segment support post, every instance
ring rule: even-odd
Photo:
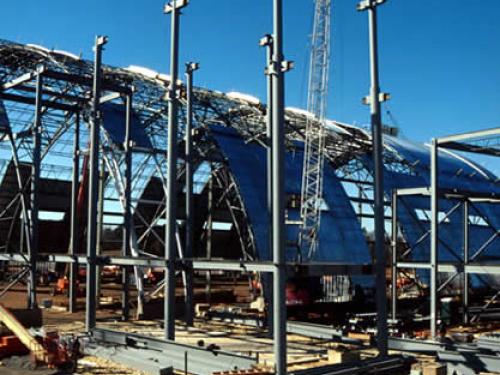
[[[101,157],[99,161],[100,165],[99,170],[98,195],[98,208],[97,225],[96,256],[101,256],[102,252],[103,230],[104,208],[105,178],[106,180],[105,171],[105,164],[104,157]],[[102,270],[102,266],[98,265],[96,267],[96,308],[100,308],[100,303],[102,280],[101,276]],[[102,156],[104,151],[102,147],[101,148]]]
[[[273,75],[269,70],[270,65],[271,67],[274,52],[273,45],[273,36],[267,33],[260,41],[260,45],[266,47],[266,68],[265,72],[267,79],[267,94],[266,117],[266,138],[267,142],[266,155],[266,169],[267,207],[268,245],[269,249],[273,248],[273,234],[272,215],[273,211],[272,204],[273,200],[272,189],[272,126],[273,116],[272,112],[273,86]],[[271,273],[264,273],[262,276],[263,282],[263,286],[266,310],[266,323],[269,337],[273,338],[273,295],[272,280],[273,278]]]
[[[166,211],[165,250],[165,258],[167,265],[165,273],[164,316],[164,320],[165,338],[169,340],[175,340],[175,266],[176,244],[175,236],[176,228],[177,194],[177,144],[178,122],[178,103],[177,90],[178,68],[179,33],[180,9],[188,5],[188,0],[174,0],[165,6],[164,12],[171,15],[171,42],[170,65],[170,82],[168,90],[168,129],[167,174]]]
[[[286,307],[285,285],[286,281],[285,262],[285,216],[284,207],[285,201],[284,178],[284,159],[285,155],[284,138],[284,81],[283,64],[284,60],[282,51],[283,39],[283,0],[273,0],[273,56],[269,71],[272,76],[272,162],[272,195],[273,199],[272,210],[272,218],[273,260],[275,268],[273,275],[273,297],[274,319],[273,323],[274,343],[274,351],[276,370],[276,375],[285,375],[287,372]]]
[[[133,98],[131,93],[126,99],[125,139],[124,141],[125,157],[124,190],[124,219],[123,240],[122,255],[128,258],[131,254],[132,229],[133,223],[131,208],[132,167],[132,150],[133,144],[131,138],[131,123]],[[122,320],[128,321],[130,316],[129,299],[129,266],[122,267]]]
[[[375,243],[375,259],[376,285],[377,325],[377,345],[380,356],[386,356],[388,347],[387,310],[386,277],[385,228],[384,210],[383,147],[381,113],[381,95],[379,85],[377,21],[377,6],[386,1],[384,0],[365,0],[358,4],[358,10],[367,10],[369,23],[370,67],[371,80],[370,93],[368,100],[370,105],[373,151],[374,173],[374,221]]]
[[[214,178],[213,173],[213,166],[214,165],[210,164],[210,178],[208,182],[209,186],[207,203],[207,207],[208,215],[206,227],[206,256],[207,260],[211,260],[212,252],[212,236],[213,214],[212,215],[213,207],[213,182]],[[207,269],[206,274],[206,284],[205,288],[206,298],[207,303],[210,304],[211,302],[211,271]]]
[[[100,122],[100,112],[99,112],[101,92],[101,79],[102,73],[101,68],[103,47],[107,42],[107,37],[101,36],[96,37],[94,52],[95,54],[93,84],[90,123],[90,156],[89,160],[90,168],[88,202],[89,201],[87,235],[87,269],[86,292],[86,330],[91,331],[96,325],[96,260],[97,238],[97,220],[99,177]]]
[[[185,160],[186,164],[185,175],[186,176],[185,185],[186,224],[185,227],[185,257],[189,259],[193,258],[193,218],[194,214],[193,199],[193,157],[192,153],[193,145],[192,137],[193,109],[193,72],[199,69],[199,64],[191,62],[186,64],[186,84],[187,98],[185,140]],[[185,319],[188,326],[193,326],[194,316],[193,274],[191,261],[190,260],[186,272],[186,293],[185,297],[186,309]]]
[[[430,331],[432,339],[435,339],[437,334],[438,306],[437,296],[438,292],[438,250],[439,234],[438,229],[439,223],[438,221],[439,205],[438,188],[439,190],[438,179],[438,146],[437,141],[433,138],[431,149],[431,221],[431,241],[430,258]]]
[[[397,267],[397,249],[398,243],[397,208],[398,198],[397,191],[393,189],[392,200],[392,221],[391,225],[392,229],[392,261],[391,268],[392,272],[391,279],[392,285],[391,292],[392,302],[391,306],[392,308],[392,312],[391,316],[394,321],[397,319],[397,274],[398,276]]]
[[[35,113],[33,129],[33,161],[31,175],[31,200],[30,204],[31,228],[30,248],[29,259],[30,263],[29,284],[29,292],[28,309],[35,309],[38,307],[37,302],[36,280],[37,262],[39,242],[39,220],[38,216],[39,210],[39,188],[41,164],[41,145],[42,123],[42,115],[43,67],[37,67],[35,107]]]
[[[469,301],[469,275],[465,270],[467,265],[469,261],[469,223],[469,202],[466,198],[463,203],[463,242],[464,250],[463,257],[464,261],[463,282],[463,323],[468,325],[469,321],[469,315],[468,311]]]
[[[79,111],[76,115],[75,123],[73,153],[73,168],[71,194],[71,220],[70,255],[75,256],[79,251],[79,229],[78,212],[77,214],[78,206],[79,174],[80,148],[79,146],[80,142],[80,114]],[[77,297],[77,288],[76,281],[78,273],[78,264],[75,262],[70,265],[69,276],[69,304],[68,309],[70,313],[76,312],[77,306],[76,307]]]

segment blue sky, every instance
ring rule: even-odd
[[[381,88],[393,96],[388,106],[405,136],[418,141],[428,141],[431,137],[500,125],[500,21],[500,0],[389,0],[379,9]],[[78,53],[90,58],[94,34],[104,34],[111,38],[104,57],[106,63],[117,66],[142,65],[163,72],[168,72],[169,42],[169,17],[162,14],[163,0],[91,0],[79,1],[57,0],[18,0],[2,2],[1,38],[26,43],[34,43]],[[202,69],[196,73],[196,84],[221,91],[240,91],[265,99],[264,50],[257,45],[262,35],[271,31],[271,0],[192,0],[182,18],[181,61],[194,60],[201,62]],[[345,122],[368,123],[368,109],[359,102],[368,91],[367,14],[356,12],[356,0],[334,0],[332,71],[328,116]],[[313,0],[285,0],[285,53],[287,58],[296,62],[296,69],[286,75],[287,106],[306,107],[308,40],[312,25]]]

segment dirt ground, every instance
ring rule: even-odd
[[[273,342],[257,329],[248,326],[197,319],[194,327],[186,327],[181,320],[177,321],[176,341],[184,344],[198,345],[202,340],[205,346],[214,345],[224,350],[257,357],[260,365],[267,366],[273,366]],[[66,311],[67,300],[66,296],[50,296],[50,287],[40,288],[38,302],[48,299],[52,300],[54,307],[42,310],[44,325],[56,326],[61,334],[83,334],[85,330],[84,298],[79,299],[80,309],[77,313],[71,314]],[[325,355],[327,349],[337,348],[337,344],[290,334],[287,338],[288,351],[287,356],[289,371],[329,364]],[[129,322],[121,322],[119,303],[102,304],[97,315],[99,327],[159,337],[163,336],[162,322],[158,320],[133,320]],[[82,375],[144,375],[140,372],[96,357],[86,356],[79,361],[79,365],[75,374]],[[44,369],[30,370],[21,364],[4,360],[0,368],[0,375],[61,375],[57,371]],[[0,302],[10,308],[24,308],[26,304],[26,289],[20,286],[5,294]],[[104,290],[107,300],[118,299],[120,292],[118,285],[107,285]],[[375,357],[376,353],[374,349],[367,347],[360,352],[361,358]],[[435,360],[432,358],[423,358],[423,362]],[[177,295],[182,295],[182,290],[178,290]]]
[[[38,290],[37,298],[39,305],[43,306],[44,299],[52,301],[52,308],[42,308],[43,324],[47,326],[55,326],[61,334],[83,334],[85,330],[85,300],[83,293],[77,300],[78,311],[72,314],[66,311],[68,301],[65,295],[51,295],[52,286],[40,286]],[[161,335],[162,329],[160,323],[155,321],[133,321],[127,324],[121,323],[121,315],[120,304],[121,286],[116,284],[103,284],[101,305],[97,313],[98,325],[103,327],[123,329],[133,332],[138,332],[142,333],[149,332]],[[79,360],[76,374],[83,375],[143,375],[144,373],[95,357],[87,356]],[[58,375],[63,373],[48,369],[39,368],[35,370],[30,369],[30,364],[28,356],[23,358],[8,358],[0,362],[0,375]],[[2,296],[0,303],[9,308],[22,309],[26,308],[27,302],[26,285],[18,284]],[[246,299],[245,285],[236,285],[232,282],[214,287],[213,294],[215,301],[224,296],[235,295],[235,299]],[[205,292],[203,285],[194,290],[199,303]],[[182,288],[177,288],[176,295],[180,298],[183,293]],[[131,290],[131,300],[134,301],[134,292]],[[136,313],[132,308],[131,317]],[[0,283],[0,290],[5,286]]]

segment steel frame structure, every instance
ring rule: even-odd
[[[393,192],[392,205],[392,318],[397,319],[397,277],[399,269],[413,269],[430,270],[430,332],[433,339],[437,337],[438,307],[438,294],[442,290],[460,274],[463,278],[462,302],[464,324],[469,323],[469,274],[500,274],[500,262],[476,262],[476,258],[492,243],[499,234],[500,230],[486,220],[487,224],[494,232],[474,254],[470,254],[469,237],[470,213],[476,203],[485,203],[496,204],[500,203],[499,197],[494,193],[480,193],[473,191],[461,191],[457,189],[444,189],[439,186],[439,174],[438,153],[439,149],[449,149],[493,156],[499,156],[500,128],[495,128],[433,139],[430,150],[431,158],[431,185],[427,187],[403,189],[398,189]],[[398,256],[397,249],[399,231],[397,213],[398,198],[405,196],[417,196],[429,196],[431,209],[430,220],[430,229],[423,234],[421,240],[430,237],[430,258],[428,262],[416,262],[408,261],[412,248],[405,251],[402,259]],[[439,226],[447,217],[460,208],[463,208],[463,252],[461,256],[454,249],[450,249],[457,257],[457,262],[439,262],[438,256],[439,234]],[[452,199],[459,202],[440,218],[439,213],[439,199]],[[438,273],[452,273],[443,283],[439,282]],[[489,306],[490,302],[484,306],[483,310]],[[480,212],[476,210],[476,214],[481,216]]]
[[[213,270],[270,273],[276,274],[276,262],[260,262],[255,259],[255,241],[237,185],[224,159],[212,141],[206,127],[211,124],[222,124],[236,129],[249,142],[267,145],[266,110],[260,103],[194,87],[192,94],[192,126],[196,129],[193,137],[194,145],[190,159],[192,170],[208,159],[212,165],[212,179],[224,192],[214,205],[226,205],[241,243],[241,260],[211,260],[186,258],[182,254],[179,230],[176,230],[178,258],[175,262],[149,255],[141,245],[149,235],[161,243],[161,236],[155,232],[155,226],[165,213],[165,202],[143,202],[139,194],[153,177],[160,179],[165,190],[165,161],[167,112],[164,99],[169,87],[169,77],[143,68],[133,67],[126,69],[114,68],[100,63],[100,54],[93,64],[63,51],[51,51],[38,46],[24,45],[3,41],[0,45],[0,77],[2,84],[0,94],[11,122],[5,126],[3,139],[11,143],[10,157],[14,162],[19,181],[19,209],[23,209],[21,228],[24,234],[18,244],[11,241],[4,246],[0,261],[24,263],[29,269],[21,274],[31,274],[30,302],[36,301],[36,268],[40,262],[63,263],[70,264],[70,309],[74,310],[76,305],[75,278],[79,265],[89,267],[86,306],[86,328],[91,331],[96,325],[96,268],[105,265],[123,266],[125,282],[129,270],[134,267],[138,292],[138,313],[144,296],[140,274],[143,267],[172,267],[177,270]],[[46,177],[55,171],[57,180],[71,180],[71,240],[68,254],[51,254],[33,251],[32,241],[39,221],[36,212],[37,192],[40,176]],[[329,122],[326,137],[326,160],[347,173],[353,169],[347,165],[357,156],[366,153],[371,148],[369,136],[361,130],[335,122]],[[78,196],[79,174],[84,168],[80,156],[91,154],[90,174],[92,178],[90,200],[94,209],[89,213],[87,255],[80,254],[77,233],[82,226],[76,211]],[[97,239],[102,228],[95,213],[96,203],[108,214],[123,218],[122,256],[113,256],[96,253]],[[280,262],[281,275],[372,274],[371,265],[359,265],[328,263],[290,263]],[[101,106],[109,102],[126,107],[125,136],[123,143],[115,141],[102,122]],[[293,150],[295,141],[304,139],[307,115],[295,110],[285,110],[283,114],[283,147]],[[131,113],[139,118],[152,145],[149,149],[140,148],[131,138]],[[186,120],[186,88],[180,85],[178,139],[183,139]],[[30,190],[23,186],[20,162],[35,165]],[[157,205],[156,215],[148,221],[140,212],[140,203]],[[123,320],[129,317],[129,297],[128,282],[123,283]],[[177,164],[176,179],[183,179],[186,172],[185,155]],[[99,174],[106,175],[101,198],[97,193],[96,181]],[[121,209],[114,212],[108,211],[103,201],[118,203]],[[272,57],[272,66],[282,66],[282,55]],[[39,129],[32,144],[26,138],[34,129]],[[51,167],[57,155],[57,161],[67,160],[67,164]],[[141,233],[136,232],[137,223],[146,229]],[[283,310],[284,300],[274,306]],[[276,354],[283,357],[282,344]],[[98,39],[97,44],[102,47],[105,39]],[[26,200],[28,191],[32,192],[31,201]],[[95,161],[102,158],[101,166]]]
[[[9,232],[22,232],[17,244],[13,235],[1,246],[0,261],[18,262],[24,266],[17,279],[34,274],[40,262],[65,263],[72,266],[70,308],[75,308],[76,293],[74,281],[78,265],[117,265],[128,271],[134,270],[139,293],[138,307],[143,297],[140,270],[145,267],[167,267],[168,259],[147,253],[147,239],[153,239],[166,246],[156,227],[165,214],[165,200],[146,202],[140,195],[152,178],[157,178],[166,191],[166,160],[168,115],[165,99],[170,81],[168,76],[140,67],[118,68],[102,65],[100,105],[108,102],[122,105],[128,113],[124,141],[117,144],[103,126],[99,113],[92,115],[90,103],[95,96],[91,92],[95,72],[93,64],[65,52],[48,50],[43,47],[0,41],[0,94],[11,124],[1,128],[0,157],[9,159],[4,168],[13,163],[18,186],[15,196],[0,215],[0,219],[14,218]],[[175,270],[226,271],[276,273],[276,262],[257,261],[255,238],[246,214],[245,203],[227,163],[211,138],[208,125],[219,124],[236,129],[245,140],[268,148],[271,134],[268,117],[274,113],[259,102],[199,88],[193,88],[192,103],[193,148],[189,158],[192,172],[204,161],[211,163],[210,182],[223,192],[211,206],[227,208],[241,245],[241,253],[232,259],[193,258],[183,255],[179,230],[176,230],[176,244],[180,253],[172,264]],[[82,226],[76,212],[80,171],[84,170],[82,156],[87,156],[93,115],[101,125],[100,152],[107,177],[104,184],[104,213],[123,218],[122,255],[91,254],[92,258],[81,253],[76,234]],[[360,218],[373,219],[374,215],[362,210],[367,204],[373,211],[373,175],[362,162],[363,157],[372,151],[372,137],[363,129],[327,120],[325,136],[325,160],[335,168],[342,181],[355,187],[359,194],[351,199],[360,208],[357,213]],[[72,182],[71,193],[71,243],[69,254],[51,254],[38,252],[32,247],[33,233],[36,234],[37,218],[31,211],[32,206],[36,211],[37,189],[41,177]],[[373,274],[372,266],[331,263],[282,263],[280,271],[287,275]],[[308,114],[288,108],[283,114],[284,120],[282,128],[284,147],[291,152],[295,146],[294,141],[304,141]],[[385,146],[383,158],[385,168],[412,174],[412,165]],[[138,117],[152,145],[147,149],[140,147],[131,139],[130,116],[132,112]],[[188,116],[186,108],[188,102],[185,85],[180,83],[178,140],[184,139]],[[497,267],[469,262],[464,269],[474,272],[495,272]],[[175,178],[180,181],[186,180],[186,157],[180,154]],[[128,319],[128,283],[123,283],[123,318]],[[141,211],[140,204],[154,205],[155,212],[152,218],[145,217]],[[439,146],[465,147],[461,141],[449,139]],[[23,177],[23,166],[35,165],[30,178]],[[36,301],[36,283],[33,279],[29,302]],[[459,265],[440,264],[438,270],[461,269]],[[119,209],[113,211],[105,206],[109,203],[118,203]],[[90,329],[96,316],[91,313],[88,324]],[[269,65],[277,63],[270,52]],[[210,217],[211,211],[195,214]],[[385,200],[386,219],[390,204]],[[397,267],[406,265],[398,260]],[[95,292],[87,298],[95,299]]]

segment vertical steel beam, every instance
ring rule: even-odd
[[[260,40],[260,45],[266,47],[266,63],[267,91],[266,120],[266,138],[267,142],[266,155],[266,169],[267,207],[268,245],[270,251],[273,247],[273,234],[272,215],[273,211],[272,206],[273,199],[272,190],[272,125],[273,117],[272,113],[273,85],[273,75],[269,70],[273,60],[273,40],[272,35],[267,34]],[[266,308],[266,323],[269,337],[273,336],[273,308],[272,277],[272,273],[266,273],[262,275],[264,295]]]
[[[438,158],[438,146],[437,141],[433,138],[431,149],[431,197],[431,227],[430,270],[430,329],[431,337],[435,340],[437,333],[438,307],[437,295],[438,283],[438,253],[439,231],[438,233],[439,219],[439,197],[438,193],[439,189],[438,175],[439,171]]]
[[[193,72],[199,68],[199,64],[190,62],[186,64],[186,87],[187,95],[185,139],[185,161],[186,165],[185,172],[185,204],[186,208],[185,243],[185,257],[189,259],[193,258],[193,218],[194,214],[193,199],[193,154],[192,156],[193,148],[192,134],[193,128]],[[186,294],[185,298],[186,308],[186,324],[193,327],[194,313],[193,278],[193,270],[190,263],[186,272]]]
[[[273,114],[272,110],[273,106],[273,75],[267,72],[267,95],[266,120],[266,137],[268,142],[267,145],[266,155],[267,189],[267,203],[268,225],[268,239],[269,249],[272,249],[273,239],[273,219],[272,221],[273,209],[272,170],[272,128]],[[273,280],[273,273],[267,273],[264,275],[267,279],[267,285],[265,290],[269,293],[265,297],[267,300],[267,321],[269,337],[272,337],[274,331],[273,322],[274,315],[273,298],[273,290],[272,286]],[[273,41],[271,36],[271,40],[267,48],[267,63],[269,67],[272,62],[273,54]]]
[[[28,308],[33,309],[37,308],[36,283],[37,259],[39,248],[39,190],[41,163],[41,145],[42,123],[42,113],[43,67],[37,68],[36,84],[35,113],[33,128],[33,159],[31,175],[30,219],[31,225],[30,251],[29,256],[30,265],[29,282],[29,295]]]
[[[99,256],[102,254],[103,230],[104,205],[105,181],[106,178],[105,173],[105,164],[104,157],[101,157],[99,161],[100,165],[99,170],[98,195],[98,207],[96,243],[96,255]],[[102,266],[98,265],[96,267],[96,306],[98,309],[100,305],[101,289],[101,280]],[[101,151],[103,154],[103,150],[101,146]]]
[[[284,60],[282,51],[283,41],[283,0],[273,0],[273,54],[272,63],[269,68],[272,75],[272,174],[272,191],[273,195],[272,216],[273,260],[275,267],[273,278],[273,297],[274,319],[273,323],[274,343],[274,352],[277,375],[283,375],[287,373],[286,305],[285,288],[286,279],[285,264],[285,220],[284,159],[285,155],[284,138],[284,81],[283,64]]]
[[[469,315],[468,311],[469,301],[469,274],[465,270],[466,267],[469,261],[469,233],[470,235],[469,226],[469,202],[466,198],[463,203],[463,245],[464,249],[463,256],[464,261],[463,284],[463,323],[468,325],[469,321]]]
[[[95,42],[94,55],[95,53],[93,85],[91,106],[90,125],[90,152],[89,165],[90,163],[88,202],[89,206],[88,211],[87,242],[87,269],[86,292],[86,330],[89,331],[96,327],[96,260],[97,238],[97,221],[98,199],[99,177],[100,124],[101,120],[99,111],[101,94],[102,58],[103,47],[107,42],[107,37],[101,36],[97,36]]]
[[[398,198],[397,191],[393,189],[392,200],[392,221],[391,225],[392,229],[392,260],[391,269],[392,273],[391,278],[392,285],[391,292],[392,302],[391,306],[392,308],[392,312],[391,316],[394,321],[397,317],[397,274],[398,276],[397,267],[397,254],[398,238],[397,205]]]
[[[168,90],[168,129],[167,174],[166,211],[165,250],[165,257],[167,265],[165,273],[164,314],[164,326],[166,339],[175,340],[175,266],[176,244],[175,236],[176,228],[177,194],[177,155],[178,121],[178,104],[177,89],[178,67],[179,34],[180,8],[187,5],[187,1],[183,1],[173,0],[171,3],[165,6],[165,13],[171,13],[171,42],[170,65],[170,84]]]
[[[358,5],[358,10],[367,10],[369,23],[370,67],[371,82],[369,99],[371,116],[372,139],[373,145],[374,177],[374,221],[375,243],[375,259],[376,263],[375,267],[376,277],[376,301],[378,318],[377,321],[377,344],[379,355],[383,356],[387,355],[388,344],[387,313],[386,276],[385,225],[384,213],[383,148],[380,96],[378,58],[377,13],[377,6],[385,1],[378,0],[365,0]]]
[[[79,174],[80,150],[80,114],[79,111],[76,115],[75,123],[73,153],[73,163],[71,195],[71,214],[70,255],[75,256],[79,251],[79,229],[78,212],[77,214],[78,206]],[[78,272],[78,264],[75,262],[70,265],[69,279],[69,302],[68,310],[72,313],[76,312],[77,290],[76,280]]]
[[[133,99],[132,94],[126,96],[125,140],[124,141],[125,159],[124,188],[124,217],[123,238],[122,255],[128,257],[131,255],[132,225],[133,227],[131,206],[132,168],[132,151],[133,143],[131,139],[132,113],[132,109]],[[122,319],[125,321],[129,320],[130,311],[129,306],[129,267],[126,266],[122,268]]]
[[[213,187],[214,175],[213,166],[214,165],[210,164],[210,174],[208,196],[207,202],[207,206],[208,216],[206,224],[206,256],[207,260],[210,260],[212,255],[212,236],[213,214],[212,215],[213,207]],[[206,285],[205,290],[207,303],[210,304],[211,302],[211,271],[207,269],[206,274]]]

